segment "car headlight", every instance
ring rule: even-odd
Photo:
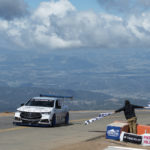
[[[16,111],[15,113],[15,117],[20,117],[21,112],[20,111]]]

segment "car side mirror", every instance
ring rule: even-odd
[[[22,103],[21,106],[24,106],[24,103]]]

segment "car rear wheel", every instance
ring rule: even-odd
[[[52,127],[55,127],[56,125],[56,117],[54,113],[52,120]]]
[[[69,123],[69,113],[68,111],[65,117],[65,124],[68,125]]]

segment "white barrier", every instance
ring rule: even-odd
[[[85,120],[85,125],[87,125],[96,121],[97,120],[99,120],[103,118],[112,114],[114,113],[112,112],[106,112],[108,113],[103,112],[105,113],[100,113],[98,117],[92,118],[86,121]]]
[[[142,145],[145,146],[150,146],[150,134],[146,134],[146,133],[142,135]]]
[[[122,147],[112,146],[109,146],[103,150],[147,150],[145,149],[141,149],[128,147]]]

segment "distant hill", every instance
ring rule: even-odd
[[[73,100],[66,101],[66,102],[69,106],[70,110],[98,110],[103,109],[101,110],[108,109],[116,109],[122,106],[124,99],[111,96],[107,94],[95,92],[86,91],[80,90],[81,91],[67,90],[58,89],[38,88],[30,88],[24,87],[20,88],[4,87],[0,87],[0,112],[11,111],[15,111],[17,107],[21,106],[19,105],[28,101],[31,97],[38,96],[41,94],[47,94],[62,95],[66,96],[65,95],[73,96],[74,97]],[[132,103],[133,103],[141,105],[145,105],[149,102],[146,100],[130,99]]]
[[[0,111],[4,111],[15,110],[21,103],[26,101],[31,97],[39,95],[41,93],[52,93],[70,95],[70,94],[74,96],[74,101],[69,103],[71,110],[90,109],[107,109],[118,108],[122,104],[124,99],[128,98],[132,100],[133,103],[140,104],[146,104],[150,99],[150,91],[149,93],[150,85],[150,55],[149,50],[133,50],[126,49],[118,50],[92,49],[85,49],[75,50],[77,49],[71,51],[67,50],[43,52],[37,52],[31,51],[25,52],[20,50],[20,51],[3,50],[0,54],[0,71],[1,69],[0,78]],[[63,90],[68,89],[70,90]]]
[[[2,51],[0,55],[0,71],[1,69],[0,78],[0,87],[28,87],[30,88],[35,87],[57,89],[70,89],[76,91],[86,90],[87,91],[94,91],[102,93],[116,97],[129,97],[137,99],[150,99],[150,91],[149,93],[150,85],[150,54],[148,50],[128,50],[124,49],[120,50],[113,50],[93,49],[95,50],[87,49],[82,49],[78,50],[71,50],[51,51],[46,53],[30,51],[27,52],[6,50]]]

